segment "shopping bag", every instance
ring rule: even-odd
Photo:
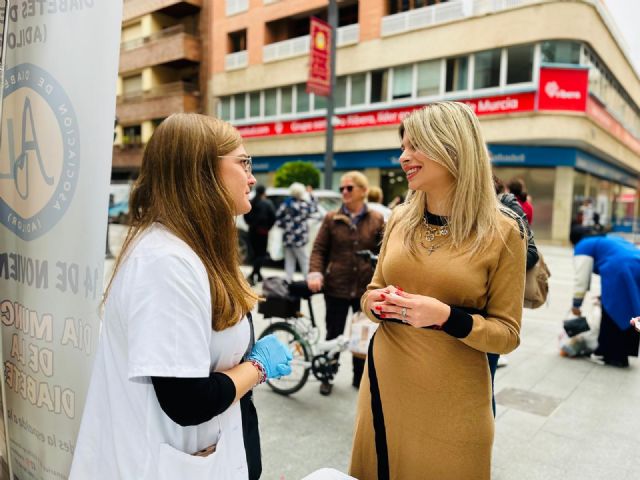
[[[365,357],[368,351],[369,343],[379,324],[371,321],[363,312],[359,311],[353,315],[349,340],[349,349],[354,355]]]

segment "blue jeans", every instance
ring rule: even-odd
[[[487,353],[488,362],[491,376],[492,401],[492,406],[494,418],[496,411],[495,397],[494,384],[494,380],[498,362],[500,355],[492,353]]]

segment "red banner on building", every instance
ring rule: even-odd
[[[566,68],[558,67],[541,67],[538,96],[538,110],[551,110],[578,111],[585,112],[588,94],[588,68],[570,67]]]
[[[322,96],[329,96],[331,92],[331,87],[330,83],[331,77],[330,59],[331,45],[331,27],[328,23],[311,16],[310,27],[310,43],[309,72],[306,92]]]

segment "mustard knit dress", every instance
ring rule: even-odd
[[[489,480],[494,429],[491,401],[491,383],[486,352],[506,354],[518,347],[525,277],[526,243],[513,219],[507,217],[501,218],[500,228],[504,241],[497,237],[482,254],[457,253],[451,250],[445,237],[441,246],[430,254],[422,245],[418,258],[411,256],[403,244],[405,233],[393,222],[403,214],[403,207],[396,207],[384,240],[377,269],[368,290],[394,285],[410,293],[432,296],[458,309],[456,319],[452,314],[444,330],[418,328],[392,321],[382,321],[371,343],[358,401],[350,474],[360,480]],[[457,325],[463,307],[467,328]],[[371,312],[366,311],[373,321],[380,321]],[[467,313],[482,312],[473,314],[471,323]]]

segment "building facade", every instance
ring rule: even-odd
[[[207,30],[209,25],[207,0],[124,0],[122,35],[117,92],[116,123],[112,175],[113,181],[125,181],[135,176],[141,163],[143,146],[150,137],[156,125],[169,115],[176,112],[203,112],[201,99],[206,97],[207,75],[207,47],[206,36],[201,35],[202,30]]]
[[[523,177],[535,208],[533,226],[539,239],[564,242],[584,200],[590,197],[600,214],[601,222],[626,229],[637,214],[638,175],[640,171],[640,79],[601,0],[564,1],[554,0],[358,0],[340,0],[337,42],[334,186],[344,170],[359,169],[384,190],[387,201],[406,192],[406,181],[399,167],[398,123],[405,113],[438,100],[466,101],[479,116],[497,174],[504,179]],[[241,130],[248,150],[255,158],[255,170],[259,180],[270,185],[273,172],[285,161],[306,160],[324,167],[326,98],[306,93],[309,43],[309,20],[313,16],[326,20],[328,0],[222,0],[213,2],[208,32],[210,50],[206,112],[229,120]]]

